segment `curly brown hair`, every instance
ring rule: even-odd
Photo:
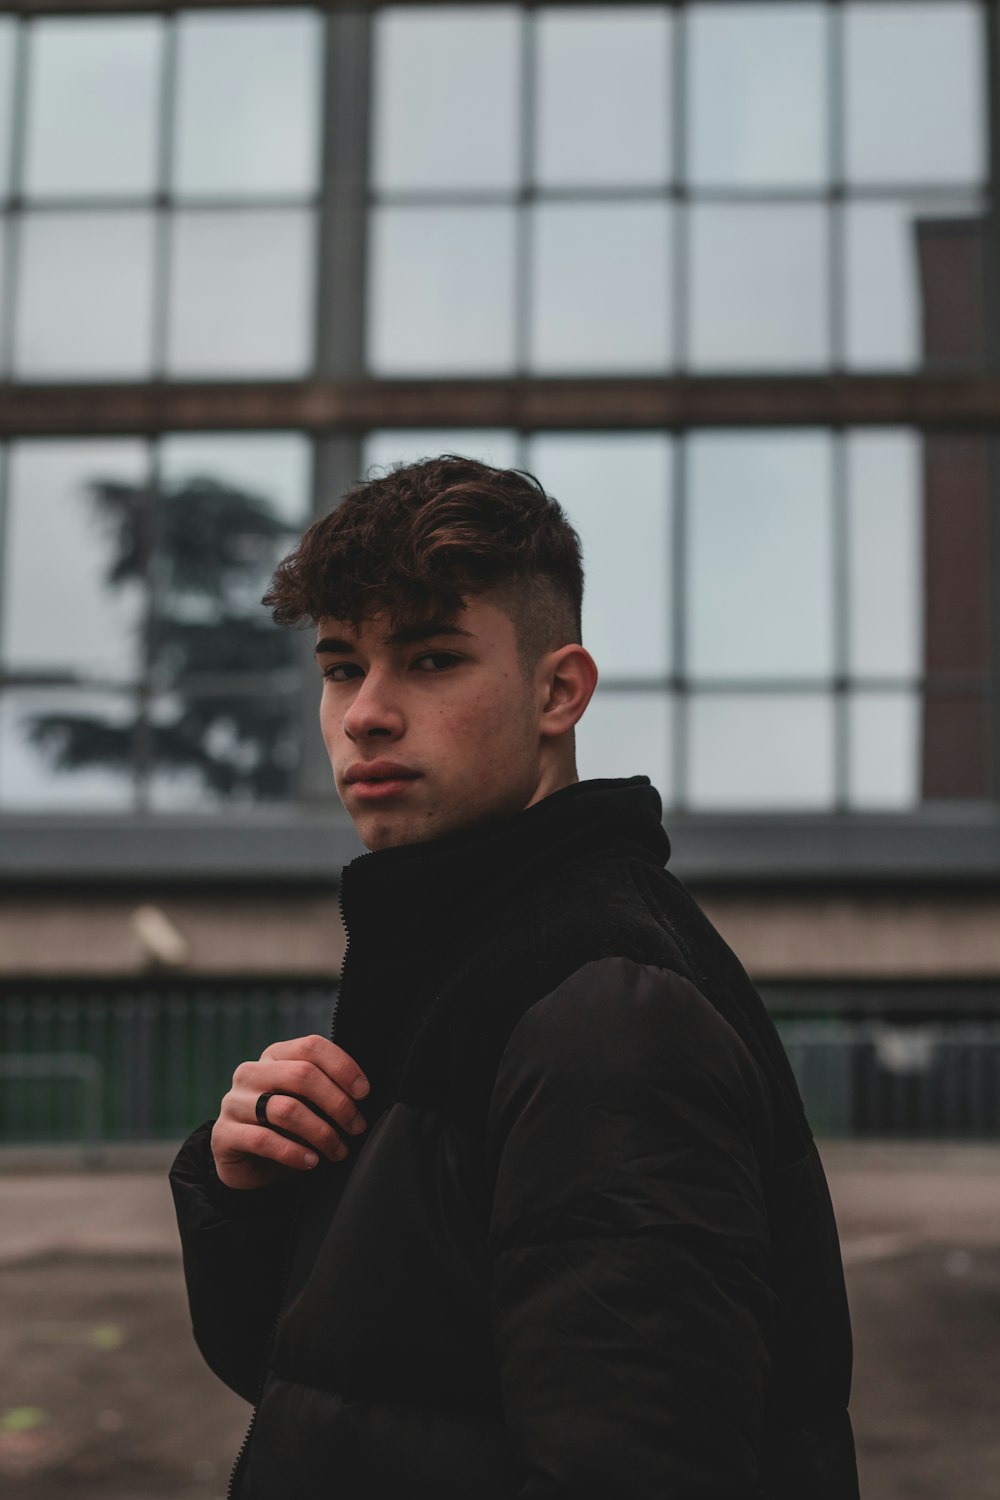
[[[522,663],[533,666],[543,652],[580,639],[583,572],[579,538],[560,506],[531,473],[497,468],[471,459],[448,454],[394,467],[351,488],[337,508],[311,525],[293,552],[281,562],[262,601],[280,625],[300,625],[329,616],[355,625],[384,614],[392,631],[414,623],[453,623],[468,598],[489,595],[514,621]]]

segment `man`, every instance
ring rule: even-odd
[[[195,1335],[210,1366],[256,1408],[230,1491],[241,1500],[416,1500],[852,1500],[858,1491],[848,1404],[852,1345],[837,1235],[822,1168],[779,1037],[740,964],[665,864],[670,849],[648,780],[578,782],[572,735],[596,684],[596,667],[580,643],[581,566],[578,541],[560,509],[530,477],[453,457],[403,467],[354,489],[281,566],[265,599],[280,622],[314,621],[323,683],[320,721],[339,793],[369,851],[344,870],[341,902],[349,939],[331,1037],[281,1041],[238,1069],[216,1121],[193,1134],[172,1168]]]

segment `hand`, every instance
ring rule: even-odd
[[[354,1101],[367,1095],[370,1085],[353,1059],[340,1047],[323,1037],[313,1035],[269,1045],[257,1062],[244,1062],[236,1069],[231,1090],[224,1096],[210,1139],[218,1176],[226,1186],[242,1190],[266,1186],[293,1171],[308,1170],[316,1165],[320,1153],[335,1162],[347,1156],[347,1148],[334,1124],[349,1135],[359,1134],[367,1126]],[[271,1091],[276,1095],[267,1102],[267,1121],[297,1136],[296,1142],[258,1123],[254,1108],[261,1093]]]

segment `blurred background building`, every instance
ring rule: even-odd
[[[235,1064],[279,1035],[326,1029],[342,944],[335,889],[342,864],[360,849],[336,798],[317,725],[319,682],[307,633],[277,631],[257,603],[277,558],[368,467],[450,450],[532,469],[582,533],[588,565],[585,640],[602,666],[601,686],[578,734],[581,775],[648,774],[663,795],[673,863],[742,957],[781,1024],[818,1134],[1000,1136],[1000,311],[995,181],[1000,165],[998,6],[991,0],[788,0],[784,3],[180,5],[27,0],[0,9],[0,882],[0,1121],[6,1141],[178,1138],[213,1110]]]

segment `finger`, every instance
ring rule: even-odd
[[[296,1059],[310,1062],[354,1099],[363,1098],[370,1090],[370,1083],[356,1062],[341,1048],[326,1038],[314,1034],[308,1036],[271,1044],[261,1055],[261,1061],[270,1060]]]
[[[307,1102],[287,1094],[273,1094],[267,1100],[264,1118],[269,1130],[306,1148],[317,1150],[332,1160],[343,1160],[348,1150],[335,1127]]]
[[[255,1124],[251,1126],[232,1126],[216,1144],[213,1139],[213,1148],[217,1161],[230,1162],[238,1166],[249,1158],[258,1157],[295,1170],[310,1170],[318,1164],[319,1154],[312,1148],[272,1129]]]
[[[290,1090],[276,1091],[279,1097],[288,1097],[296,1100],[314,1114],[327,1125],[338,1130],[346,1130],[351,1134],[359,1134],[365,1127],[364,1119],[346,1095],[338,1094],[334,1106],[342,1117],[339,1119],[326,1112],[314,1099],[305,1094]]]
[[[315,1108],[323,1118],[352,1134],[358,1134],[366,1128],[366,1122],[354,1099],[333,1082],[325,1072],[307,1060],[298,1058],[285,1061],[262,1060],[258,1063],[242,1063],[234,1075],[234,1093],[239,1101],[238,1115],[248,1119],[253,1113],[257,1098],[264,1092],[274,1092],[293,1096]]]

